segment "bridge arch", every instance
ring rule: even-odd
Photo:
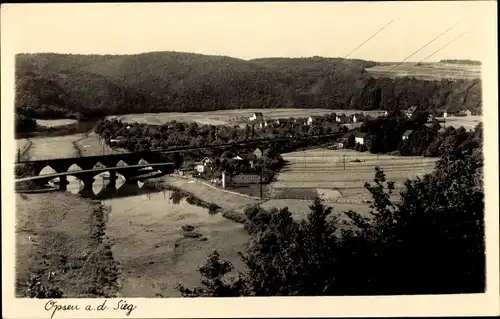
[[[130,164],[128,164],[123,160],[119,160],[116,165],[116,167],[130,166],[128,165]]]
[[[74,163],[76,164],[72,164],[68,169],[67,172],[75,171],[79,171],[83,170],[82,167],[81,168],[78,164]]]
[[[40,169],[37,174],[38,175],[44,175],[57,173],[57,171],[49,165],[46,165]]]
[[[106,165],[105,165],[99,161],[95,163],[93,167],[93,169],[106,167]]]

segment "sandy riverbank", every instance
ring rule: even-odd
[[[200,182],[194,180],[173,175],[168,175],[163,177],[151,180],[151,182],[164,183],[165,185],[180,189],[207,203],[212,203],[220,207],[225,210],[231,210],[240,212],[249,205],[258,203],[259,200],[247,197],[248,196],[234,194],[214,187],[210,187]]]

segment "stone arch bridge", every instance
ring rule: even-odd
[[[31,181],[36,183],[45,185],[52,179],[59,178],[59,185],[61,189],[65,189],[68,183],[67,176],[74,176],[81,180],[84,184],[85,188],[91,188],[94,181],[95,176],[104,172],[110,172],[110,183],[115,183],[117,173],[123,175],[128,182],[138,175],[144,174],[146,169],[150,167],[165,174],[173,173],[181,164],[180,160],[174,153],[173,160],[167,161],[162,154],[150,152],[138,152],[136,153],[131,153],[104,155],[81,157],[51,159],[27,161],[20,161],[15,164],[28,164],[32,166],[34,170],[34,176],[17,179],[16,182]],[[38,175],[46,167],[50,167],[57,173]],[[76,165],[82,169],[67,171],[72,165]],[[123,166],[117,165],[123,161]],[[145,160],[145,164],[140,162]]]

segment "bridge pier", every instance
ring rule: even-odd
[[[165,174],[169,174],[174,173],[175,169],[174,165],[170,165],[169,163],[169,165],[154,167],[158,170]]]
[[[59,184],[59,190],[63,191],[67,191],[67,186],[69,183],[65,174],[64,176],[60,176],[59,179],[58,186]]]
[[[118,178],[117,177],[116,171],[112,170],[113,171],[109,171],[110,176],[109,177],[109,181],[107,185],[105,186],[108,188],[116,188],[116,182]]]
[[[76,161],[75,164],[79,166],[82,170],[88,170],[93,169],[96,163],[90,162],[92,161],[86,161],[83,157],[82,160]]]
[[[92,184],[84,184],[84,186],[83,188],[79,190],[78,194],[83,197],[87,198],[91,198],[95,197],[94,190],[93,192]],[[90,185],[90,187],[88,186],[86,185]]]
[[[96,179],[92,176],[88,175],[80,175],[79,178],[84,184],[83,190],[84,189],[88,189],[92,190],[93,184],[93,183],[95,180]]]
[[[132,177],[126,177],[125,180],[125,184],[137,184],[137,180],[132,179]]]

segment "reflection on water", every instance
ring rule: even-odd
[[[83,182],[79,179],[73,176],[67,176],[68,185],[67,186],[67,190],[73,194],[81,196],[85,198],[89,198],[97,200],[103,200],[142,196],[146,196],[146,199],[151,199],[151,194],[162,193],[162,197],[170,203],[178,205],[185,196],[180,192],[176,190],[162,190],[150,185],[148,185],[140,181],[128,181],[121,175],[117,173],[117,179],[115,183],[110,182],[108,174],[105,172],[96,176],[91,188],[85,188]],[[55,178],[49,182],[50,186],[56,187],[59,182],[59,178]]]
[[[183,197],[186,197],[182,195],[182,193],[176,190],[174,191],[172,191],[171,194],[170,198],[174,204],[179,204]]]

